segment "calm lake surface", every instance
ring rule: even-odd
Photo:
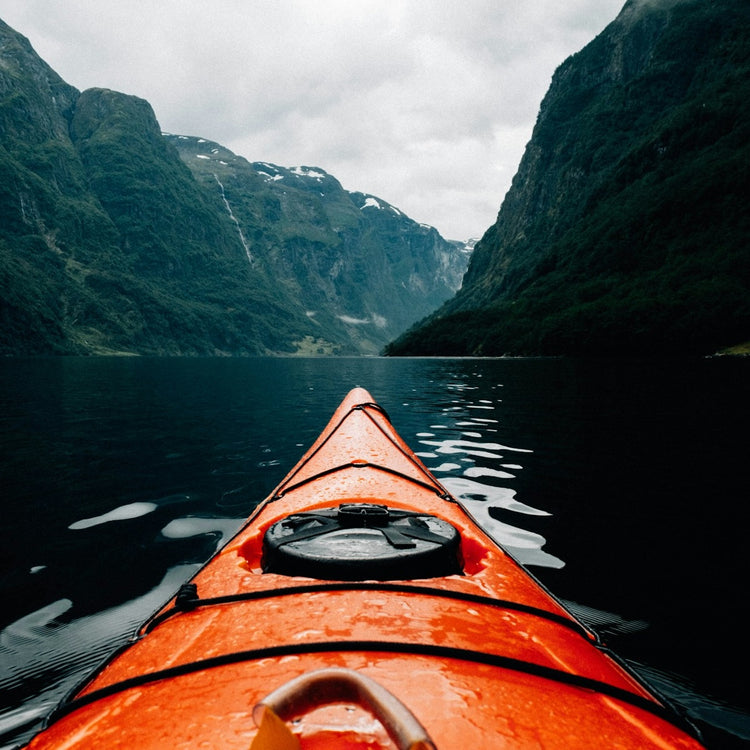
[[[668,361],[595,361],[531,359],[235,359],[61,358],[0,361],[0,749],[27,741],[54,704],[172,594],[240,524],[310,445],[350,387],[363,386],[387,409],[396,428],[445,485],[483,519],[487,529],[647,679],[700,723],[708,748],[739,747],[750,741],[749,636],[745,609],[750,568],[748,549],[747,428],[750,423],[750,361],[731,359]]]

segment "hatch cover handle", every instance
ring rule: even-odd
[[[299,741],[284,722],[325,704],[339,702],[351,702],[369,710],[380,721],[400,750],[437,750],[435,745],[424,728],[406,706],[380,684],[356,671],[340,668],[331,668],[311,672],[293,679],[276,689],[253,708],[253,719],[260,729],[249,750],[293,750],[299,747]]]

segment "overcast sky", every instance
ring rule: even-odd
[[[164,131],[203,137],[218,142],[252,161],[268,161],[284,166],[319,166],[338,178],[346,189],[371,193],[395,205],[416,220],[436,227],[448,239],[479,237],[493,223],[529,139],[541,101],[556,67],[597,35],[617,15],[625,0],[225,0],[2,0],[0,18],[29,39],[38,53],[64,80],[78,88],[105,87],[148,99]]]

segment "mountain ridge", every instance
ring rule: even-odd
[[[692,0],[629,0],[617,18],[592,42],[560,65],[542,102],[533,133],[495,223],[476,245],[461,291],[446,304],[387,348],[389,354],[707,354],[749,338],[748,223],[742,205],[747,190],[750,137],[747,82],[750,71],[750,8],[737,0],[724,0],[708,5]]]
[[[191,172],[232,214],[249,252],[266,272],[284,283],[293,297],[301,303],[309,320],[328,325],[345,325],[350,335],[372,354],[399,329],[403,330],[416,319],[415,306],[433,310],[456,291],[466,266],[466,254],[440,236],[436,229],[417,223],[385,200],[362,192],[345,190],[337,179],[319,166],[284,167],[264,161],[252,162],[210,139],[184,135],[164,134]],[[371,339],[374,328],[379,335],[376,341]]]
[[[467,262],[455,245],[394,210],[388,221],[355,204],[333,176],[327,175],[325,191],[304,172],[284,171],[285,188],[267,184],[248,161],[215,144],[230,160],[192,159],[161,131],[151,105],[143,99],[102,88],[79,91],[62,80],[35,52],[27,39],[0,21],[0,351],[4,354],[149,354],[154,355],[373,354],[403,329],[450,297]],[[423,286],[415,292],[410,280],[416,274]],[[334,231],[337,219],[346,220],[342,233]],[[196,150],[208,141],[189,137]],[[378,309],[376,298],[388,300],[387,310]],[[203,162],[211,162],[211,172],[197,168]],[[358,237],[366,251],[355,253]]]

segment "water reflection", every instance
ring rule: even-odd
[[[46,605],[15,621],[0,631],[0,655],[3,667],[0,677],[0,690],[7,708],[0,719],[0,737],[18,742],[28,741],[37,728],[36,724],[65,696],[72,686],[88,675],[112,650],[114,644],[130,636],[144,619],[172,595],[178,586],[194,572],[198,565],[183,565],[172,568],[152,590],[123,604],[70,621],[66,617],[74,607],[71,599],[63,598]]]
[[[416,434],[418,445],[428,447],[427,451],[418,450],[417,454],[481,527],[522,564],[560,569],[565,565],[561,559],[543,549],[547,541],[544,536],[527,528],[528,516],[550,516],[549,512],[531,506],[516,500],[516,490],[508,485],[523,468],[523,455],[532,453],[531,449],[503,444],[496,440],[500,419],[488,414],[498,412],[501,401],[484,398],[472,398],[472,392],[478,391],[479,387],[463,383],[451,382],[446,385],[450,391],[462,393],[462,399],[454,399],[442,409],[445,420],[429,427],[436,432],[421,432]],[[449,456],[454,460],[435,463],[444,456]],[[481,411],[483,416],[475,416],[476,411]]]
[[[739,737],[750,738],[749,714],[725,710],[726,702],[747,707],[746,643],[737,637],[737,623],[743,623],[748,556],[744,554],[748,510],[734,499],[748,460],[743,435],[750,416],[748,361],[655,362],[643,361],[384,359],[377,358],[204,360],[63,358],[52,361],[0,360],[0,479],[3,507],[0,550],[0,696],[0,745],[18,742],[41,714],[105,653],[167,598],[276,484],[317,436],[348,388],[362,384],[386,408],[398,430],[432,470],[498,540],[526,564],[538,566],[535,574],[559,596],[587,603],[578,613],[604,631],[608,644],[624,657],[691,678],[700,695],[687,695],[664,680],[664,691],[692,714]],[[701,696],[720,695],[724,705]]]
[[[68,528],[72,530],[80,530],[89,528],[106,523],[119,520],[127,520],[140,517],[149,513],[157,509],[157,504],[149,502],[137,502],[127,504],[101,515],[89,518],[82,519],[69,525]]]

